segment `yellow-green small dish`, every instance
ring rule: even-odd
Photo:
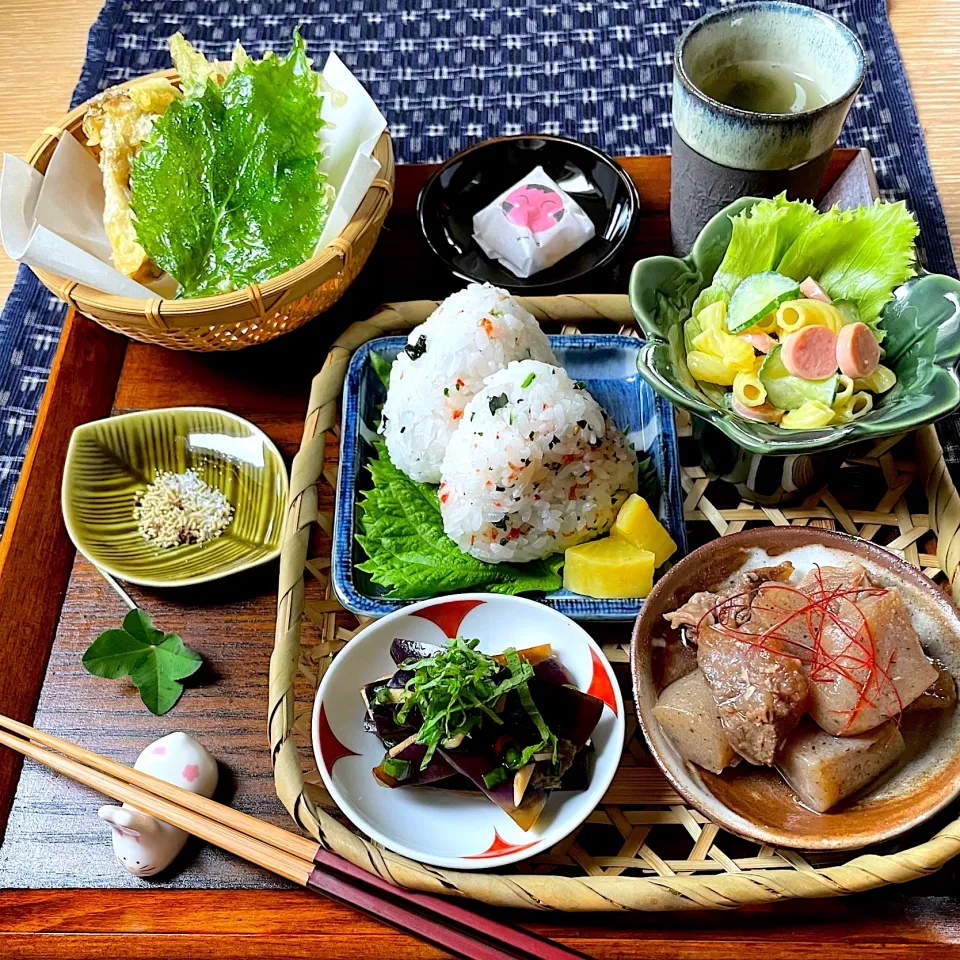
[[[289,487],[285,466],[277,448],[263,432],[244,419],[222,410],[199,407],[182,407],[126,414],[81,425],[72,434],[64,469],[62,489],[62,510],[68,534],[79,551],[95,564],[119,579],[148,587],[182,587],[211,581],[273,560],[280,555],[282,528]],[[206,483],[222,491],[235,511],[230,523],[219,537],[202,543],[163,549],[143,538],[133,514],[136,502],[159,471],[181,473],[192,467]]]

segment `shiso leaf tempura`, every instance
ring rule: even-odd
[[[153,124],[152,130],[131,165],[130,186],[137,238],[152,261],[179,281],[178,297],[210,296],[265,281],[306,261],[313,254],[329,210],[325,175],[320,170],[321,97],[318,76],[312,69],[303,39],[296,30],[287,57],[267,56],[255,62],[239,46],[227,64],[211,63],[179,35],[171,40],[171,51],[185,81],[184,91]]]

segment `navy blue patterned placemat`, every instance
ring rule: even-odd
[[[583,139],[617,156],[664,153],[669,142],[672,47],[690,21],[725,3],[708,0],[312,0],[108,0],[90,32],[86,61],[72,101],[76,104],[122,80],[169,66],[166,38],[179,29],[211,56],[226,57],[238,37],[254,56],[271,47],[286,49],[293,26],[300,24],[313,56],[320,61],[335,49],[366,86],[388,117],[398,162],[438,162],[463,147],[494,135],[544,131]],[[882,0],[805,0],[843,20],[860,37],[868,56],[867,80],[847,122],[842,143],[870,148],[883,198],[906,199],[921,221],[922,258],[930,271],[957,272],[912,98]],[[5,521],[64,318],[65,307],[23,267],[0,319],[0,524]],[[949,459],[960,462],[960,434],[954,422],[942,425],[941,436]]]

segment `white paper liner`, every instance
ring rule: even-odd
[[[475,215],[473,221],[473,238],[487,257],[496,260],[518,277],[527,278],[553,265],[588,242],[595,234],[594,224],[580,206],[539,165]]]

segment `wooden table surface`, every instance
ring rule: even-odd
[[[10,525],[21,532],[0,550],[0,658],[10,663],[27,627],[38,655],[19,658],[16,670],[0,670],[0,708],[23,715],[47,668],[44,638],[58,634],[49,665],[58,682],[41,699],[37,724],[129,762],[145,739],[181,727],[215,739],[219,756],[244,775],[228,785],[238,806],[286,825],[285,814],[273,795],[262,718],[275,596],[275,566],[229,584],[229,597],[219,588],[163,594],[134,591],[165,629],[178,631],[214,665],[172,715],[157,722],[144,713],[124,684],[89,678],[76,662],[87,642],[124,612],[86,562],[76,561],[60,527],[48,529],[58,513],[56,483],[40,496],[16,504]],[[61,957],[298,957],[440,957],[438,953],[348,909],[299,890],[272,889],[269,879],[204,847],[182,875],[186,884],[214,875],[221,890],[157,889],[134,883],[122,890],[66,890],[74,868],[94,887],[95,866],[62,858],[77,846],[65,831],[83,829],[97,835],[94,796],[73,785],[34,773],[25,803],[50,815],[47,822],[34,820],[33,885],[55,888],[0,891],[0,956]],[[928,880],[866,896],[751,909],[733,914],[509,916],[592,956],[608,958],[739,958],[754,944],[773,960],[802,956],[847,960],[870,955],[890,960],[926,955],[960,957],[960,909],[955,892],[957,872],[953,867]],[[319,367],[332,331],[322,319],[264,349],[230,356],[179,354],[126,342],[81,319],[72,318],[52,377],[58,387],[43,410],[29,465],[37,476],[59,476],[64,441],[72,423],[115,412],[190,403],[227,407],[259,424],[289,457],[299,442],[309,380]],[[45,26],[43,46],[32,46],[37,18],[47,0],[2,0],[0,88],[14,93],[0,105],[0,146],[23,154],[42,120],[21,131],[22,117],[47,118],[65,106],[82,58],[85,32],[97,9],[89,0],[63,0]],[[956,232],[960,227],[960,156],[946,102],[948,63],[942,42],[948,28],[960,39],[960,5],[954,0],[890,0],[906,56],[941,83],[914,80],[937,174]],[[330,324],[337,327],[365,315],[384,293],[363,279],[389,269],[392,299],[444,296],[451,283],[420,264],[405,235],[418,182],[407,176],[398,185],[397,210],[403,225],[384,233],[372,270],[360,278]],[[660,252],[667,245],[665,190],[645,194],[645,220],[630,254]],[[63,815],[64,804],[81,804],[89,813],[89,825]],[[3,793],[15,772],[6,764],[0,771]],[[7,868],[2,885],[20,886]],[[18,854],[0,850],[8,869]],[[65,590],[64,614],[58,625],[59,600]],[[112,863],[101,856],[106,884]]]
[[[103,0],[2,0],[0,7],[0,88],[0,151],[23,156],[46,124],[66,112],[84,58],[87,32],[98,12]],[[936,181],[945,209],[955,252],[960,249],[960,139],[956,130],[956,51],[960,46],[960,2],[956,0],[888,0],[889,12],[915,98]],[[0,249],[0,306],[5,302],[17,268]]]

